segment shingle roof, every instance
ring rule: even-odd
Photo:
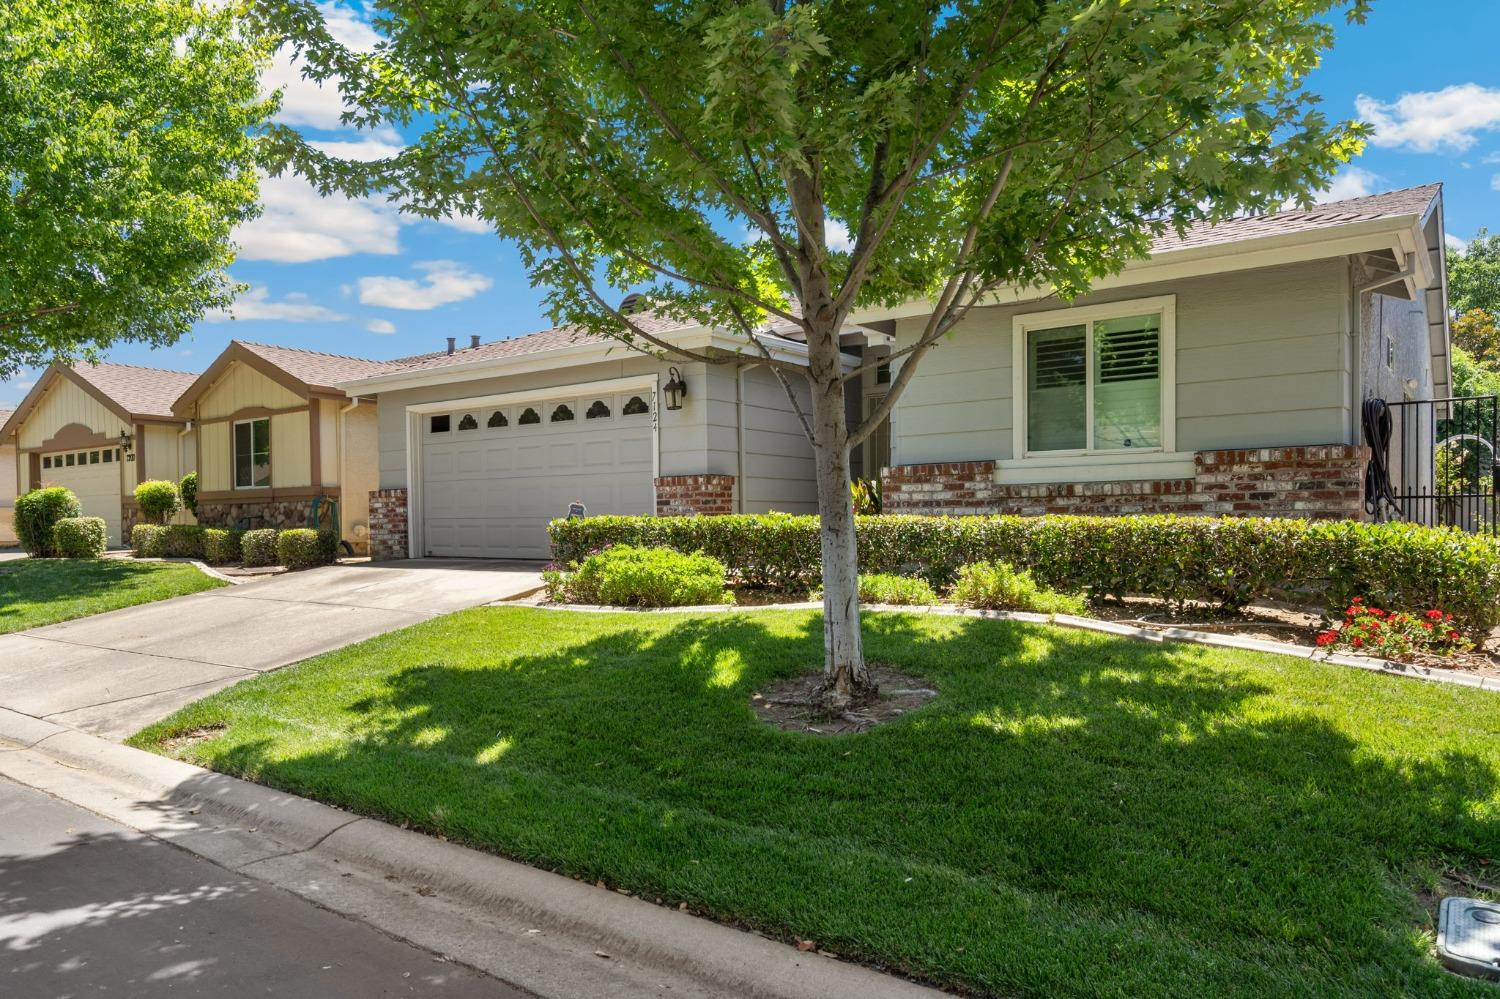
[[[198,377],[193,373],[109,363],[88,364],[82,363],[70,367],[74,374],[92,385],[133,416],[173,419],[172,403]]]
[[[371,374],[425,370],[474,361],[490,360],[533,353],[585,343],[607,342],[610,338],[592,334],[577,326],[561,326],[529,334],[455,350],[451,355],[444,351],[418,355],[389,362]],[[644,331],[653,335],[696,326],[694,322],[656,316],[648,311],[631,315],[631,320]]]
[[[1192,226],[1182,235],[1169,233],[1157,239],[1151,251],[1155,254],[1333,227],[1377,219],[1422,214],[1441,190],[1441,184],[1431,184],[1322,204],[1307,210],[1297,209],[1227,220],[1213,225],[1203,224]]]
[[[310,387],[335,390],[339,383],[384,372],[398,366],[400,362],[371,360],[304,349],[278,346],[242,341],[234,341],[242,347],[285,371]]]

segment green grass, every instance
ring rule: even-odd
[[[217,588],[226,584],[186,564],[136,562],[122,559],[38,560],[27,559],[0,563],[0,635],[140,604]]]
[[[189,707],[132,740],[151,749],[188,730],[227,726],[173,746],[180,757],[572,874],[696,909],[937,982],[1004,996],[1491,996],[1494,988],[1444,974],[1430,955],[1431,920],[1415,899],[1450,864],[1481,872],[1480,858],[1500,857],[1500,700],[1485,692],[1412,682],[1293,659],[975,619],[888,614],[866,616],[868,655],[927,677],[941,692],[931,705],[869,733],[831,738],[767,729],[751,715],[751,693],[820,659],[821,622],[814,612],[637,616],[484,608],[444,617],[245,682]]]

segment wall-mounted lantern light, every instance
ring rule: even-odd
[[[687,395],[687,388],[676,366],[669,368],[669,380],[663,388],[667,398],[666,410],[675,411],[682,409],[682,398]]]
[[[123,460],[132,462],[135,460],[134,447],[134,435],[122,431],[119,437],[119,444],[122,454]]]

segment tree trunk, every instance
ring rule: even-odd
[[[848,436],[836,338],[832,338],[831,358],[814,358],[812,414],[821,539],[825,650],[824,703],[829,710],[842,711],[855,701],[875,693],[863,656],[857,581],[857,544],[850,484]]]

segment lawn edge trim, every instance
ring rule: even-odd
[[[1052,625],[1113,635],[1158,644],[1171,641],[1288,656],[1386,675],[1500,693],[1500,677],[1488,677],[1377,658],[1329,652],[1297,644],[1178,628],[1156,630],[1074,615],[963,608],[949,605],[930,606],[865,604],[860,609],[871,612],[963,617]],[[524,606],[544,611],[563,612],[646,614],[752,613],[770,611],[822,610],[822,602],[804,602],[742,606],[726,604],[660,608],[646,608],[594,605],[505,602],[503,606]]]

